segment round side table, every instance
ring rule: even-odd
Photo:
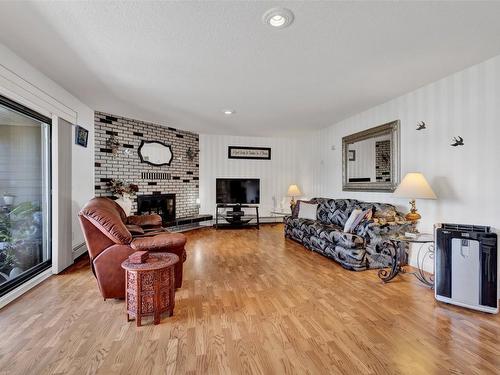
[[[135,317],[137,326],[141,326],[141,319],[145,316],[154,316],[154,325],[159,324],[161,314],[166,312],[172,317],[175,303],[175,295],[174,268],[175,264],[179,262],[179,256],[169,253],[150,253],[148,258],[145,263],[132,263],[127,259],[121,265],[125,270],[126,300],[127,321],[131,321],[130,317]]]
[[[433,276],[427,276],[423,269],[424,263],[427,258],[434,259],[434,239],[432,234],[418,234],[416,238],[403,236],[388,236],[385,239],[394,243],[396,250],[395,255],[394,253],[391,269],[388,271],[384,269],[379,270],[378,275],[385,283],[391,281],[394,277],[400,273],[405,273],[412,274],[420,281],[432,289],[434,286],[434,280]],[[414,272],[408,272],[402,267],[406,264],[407,258],[406,249],[408,244],[413,243],[420,245],[417,255],[417,270]]]

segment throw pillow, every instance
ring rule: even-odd
[[[362,212],[362,210],[357,208],[351,212],[351,213],[344,226],[344,232],[349,233],[351,230],[353,224],[356,219]]]
[[[381,205],[374,210],[373,217],[375,218],[379,218],[384,219],[388,221],[393,221],[396,214],[394,207],[387,205],[383,204],[385,205]]]
[[[298,200],[297,199],[296,204],[292,211],[292,217],[294,218],[298,218],[299,210],[301,202],[310,203],[312,203],[312,201]]]
[[[367,220],[372,220],[373,216],[373,210],[374,209],[370,208],[365,211],[367,211],[365,216],[364,219]]]
[[[364,209],[355,219],[352,224],[350,230],[351,233],[355,231],[359,224],[364,220],[370,220],[372,216],[372,210],[370,209]]]
[[[301,200],[299,208],[298,217],[299,218],[313,220],[317,220],[317,212],[318,204],[307,203]]]
[[[351,212],[351,214],[346,222],[344,226],[344,232],[347,233],[352,233],[361,222],[364,219],[371,219],[371,209],[366,209],[364,210],[357,208]]]

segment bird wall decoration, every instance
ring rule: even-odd
[[[417,129],[418,131],[421,130],[426,129],[426,123],[424,121],[420,121],[417,125],[416,131]]]
[[[456,137],[453,137],[451,146],[455,147],[458,146],[464,146],[464,141],[462,137],[460,136]]]

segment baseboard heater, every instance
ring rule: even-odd
[[[490,313],[498,313],[498,276],[497,235],[491,232],[491,227],[482,226],[455,224],[437,224],[435,231],[435,298],[440,301]]]

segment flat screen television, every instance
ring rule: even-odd
[[[260,179],[238,178],[216,178],[216,204],[260,204]]]

